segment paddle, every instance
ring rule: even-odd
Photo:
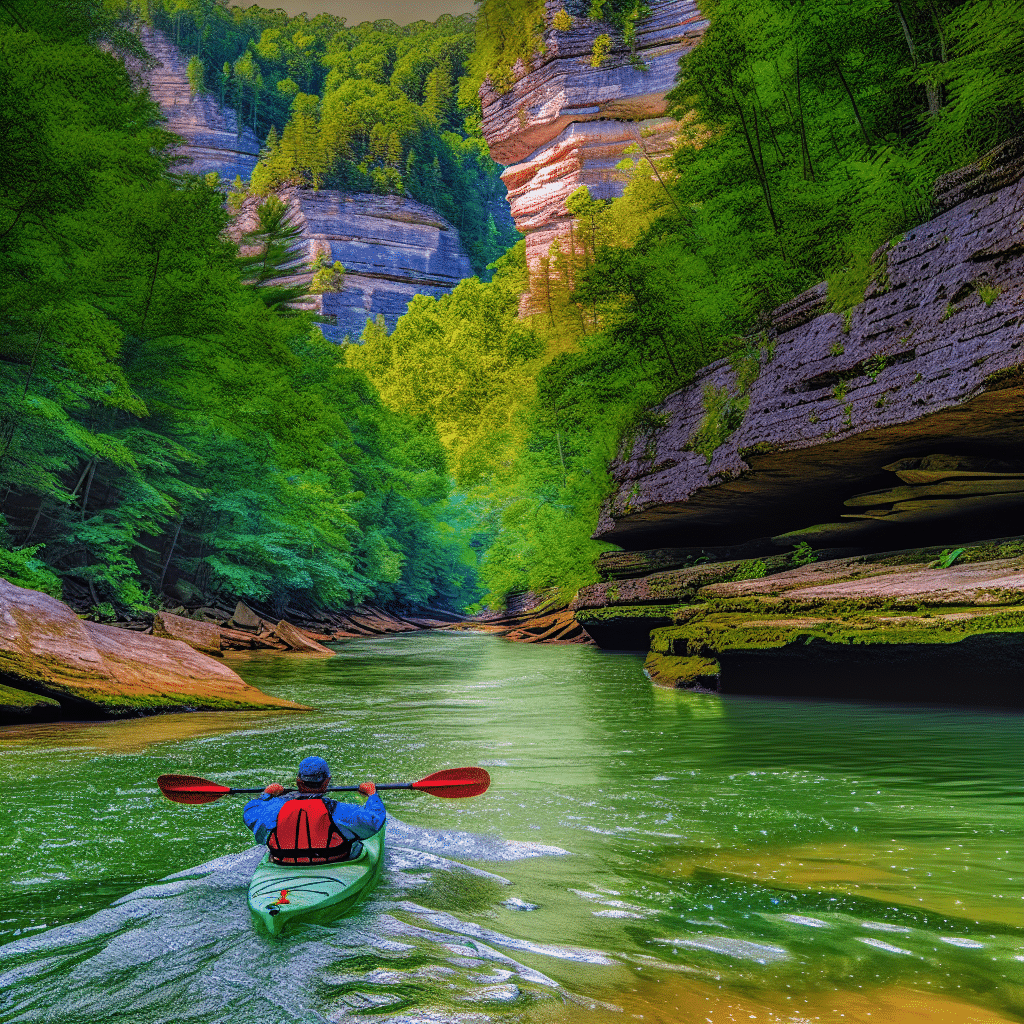
[[[413,789],[430,793],[438,797],[450,799],[476,796],[486,792],[490,783],[489,774],[479,766],[438,771],[416,782],[383,784],[377,785],[377,790]],[[198,777],[172,774],[158,776],[158,785],[164,796],[175,802],[186,804],[203,804],[213,802],[226,795],[263,793],[263,789],[229,788]],[[358,791],[359,786],[345,786],[329,787],[327,792]],[[285,793],[295,791],[286,789]]]

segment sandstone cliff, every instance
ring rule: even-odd
[[[429,207],[402,196],[348,195],[334,191],[285,188],[276,193],[291,208],[293,221],[301,227],[309,261],[322,254],[330,263],[340,261],[346,271],[343,290],[314,296],[314,309],[329,321],[320,327],[329,340],[341,342],[347,335],[357,341],[368,319],[382,314],[390,331],[415,294],[439,296],[454,288],[461,280],[474,275],[455,228]],[[247,199],[231,230],[236,237],[255,226],[257,199]]]
[[[527,234],[527,260],[534,268],[557,236],[567,231],[569,220],[564,201],[578,187],[586,183],[593,198],[608,199],[622,194],[624,177],[614,169],[626,148],[648,129],[656,133],[643,144],[655,153],[668,148],[674,123],[666,117],[666,94],[673,86],[680,58],[698,42],[706,24],[693,0],[652,0],[650,16],[637,28],[635,57],[605,24],[581,19],[565,32],[551,27],[551,20],[562,7],[560,0],[548,0],[544,55],[538,55],[529,70],[520,63],[515,67],[516,81],[510,90],[501,94],[487,82],[481,90],[483,132],[494,160],[508,166],[503,175],[516,227]],[[605,62],[595,69],[590,61],[595,38],[608,32],[615,42]]]
[[[292,208],[295,220],[302,228],[309,258],[322,255],[345,266],[346,274],[344,290],[315,297],[314,308],[328,320],[321,328],[329,340],[341,342],[347,334],[357,341],[368,319],[381,314],[390,330],[415,294],[442,295],[474,273],[454,227],[432,209],[408,198],[288,188],[279,193]],[[167,120],[167,129],[182,137],[180,171],[198,174],[217,172],[226,186],[238,175],[247,182],[260,156],[260,142],[249,127],[238,131],[235,110],[220,107],[212,95],[191,96],[184,57],[162,32],[145,27],[141,34],[146,47],[157,63],[140,72]],[[248,200],[234,230],[235,237],[255,224],[255,200]]]
[[[140,33],[144,45],[154,60],[153,66],[142,69],[142,78],[167,120],[167,129],[185,140],[177,152],[182,159],[177,168],[180,172],[195,174],[218,173],[224,182],[231,183],[237,175],[247,182],[259,159],[260,141],[249,126],[239,127],[237,113],[229,107],[220,107],[216,99],[208,94],[192,96],[187,75],[187,60],[167,37],[158,30],[143,26]]]
[[[603,554],[596,565],[603,582],[580,589],[573,603],[576,620],[603,647],[649,651],[645,668],[655,683],[707,691],[1020,705],[1020,666],[1024,651],[1024,343],[1024,140],[1017,140],[936,183],[937,216],[879,251],[865,299],[845,315],[830,311],[824,283],[777,309],[745,353],[716,363],[653,411],[647,428],[625,440],[612,470],[615,487],[602,512],[596,535],[628,550]]]

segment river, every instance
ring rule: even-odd
[[[0,1022],[282,1024],[365,1019],[398,1024],[511,1022],[593,1024],[854,1021],[994,1024],[1024,1020],[1024,836],[1021,715],[991,711],[703,696],[654,688],[643,674],[641,658],[577,646],[523,645],[472,633],[424,633],[344,643],[333,660],[261,655],[230,662],[251,684],[318,709],[312,714],[178,715],[124,722],[11,727],[0,732],[6,811],[2,833],[6,898],[0,910]],[[448,801],[410,792],[389,793],[388,860],[382,886],[355,914],[330,926],[306,926],[277,942],[255,934],[246,907],[246,883],[258,856],[240,819],[240,797],[196,807],[169,803],[155,789],[157,774],[180,771],[243,787],[288,780],[303,755],[326,753],[337,782],[412,780],[444,767],[483,764],[494,781],[481,798]]]

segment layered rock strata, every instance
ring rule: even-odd
[[[181,137],[185,142],[177,149],[180,160],[177,169],[183,173],[204,174],[215,172],[226,182],[231,183],[237,175],[247,182],[259,159],[260,141],[250,127],[239,125],[237,113],[229,107],[221,105],[209,94],[192,95],[187,74],[187,60],[165,34],[146,25],[139,31],[144,45],[153,59],[153,64],[142,69],[142,78],[167,120],[167,130]]]
[[[844,315],[828,309],[826,284],[819,285],[775,311],[765,333],[746,354],[710,365],[693,384],[673,394],[653,413],[665,423],[627,441],[612,469],[616,488],[603,509],[595,536],[629,549],[739,542],[785,532],[779,543],[790,547],[807,527],[815,547],[825,542],[890,548],[950,536],[953,521],[961,538],[1006,534],[1024,512],[1024,493],[998,485],[987,495],[964,484],[971,476],[994,479],[1020,469],[1024,414],[1024,182],[1018,179],[990,194],[974,196],[909,232],[875,255],[875,275],[862,302]],[[863,517],[849,499],[900,485],[900,461],[919,465],[931,455],[960,464],[960,502],[940,499],[957,495],[921,494],[915,516],[897,515],[899,495],[890,495],[883,515]],[[986,161],[989,175],[1014,155],[1011,145]],[[744,414],[735,429],[723,419],[727,406]]]
[[[1019,672],[1024,660],[1024,544],[1020,540],[1001,545],[967,548],[965,563],[944,567],[926,551],[814,563],[769,578],[712,584],[697,590],[697,599],[673,625],[654,629],[645,668],[653,680],[662,684],[715,692],[803,696],[823,693],[901,701],[935,701],[1020,706],[1024,701]]]
[[[343,290],[312,295],[314,310],[327,321],[320,326],[327,339],[340,343],[347,336],[357,342],[368,320],[381,315],[390,331],[415,295],[423,294],[440,297],[474,273],[454,227],[432,209],[406,197],[339,193],[332,190],[311,190],[292,187],[278,190],[279,197],[289,206],[293,222],[302,229],[303,257],[310,262],[321,256],[330,263],[340,262],[345,269]],[[231,230],[236,238],[257,225],[256,208],[260,200],[248,198]]]
[[[68,606],[47,595],[15,586],[0,578],[0,721],[18,721],[30,718],[103,718],[183,710],[276,709],[305,710],[302,706],[267,695],[250,686],[219,660],[206,656],[184,642],[79,619]]]
[[[331,341],[358,340],[368,320],[382,315],[390,331],[415,294],[444,295],[463,279],[474,275],[455,228],[429,207],[407,198],[288,188],[279,193],[292,209],[295,222],[302,227],[306,258],[324,257],[331,263],[340,261],[346,272],[343,290],[314,296],[311,306],[323,319],[322,332]],[[238,175],[247,183],[259,159],[260,142],[250,128],[238,128],[237,114],[208,94],[191,96],[185,58],[162,32],[144,27],[141,38],[156,63],[140,73],[167,120],[167,129],[181,137],[179,171],[196,174],[217,173],[226,186]],[[235,238],[255,225],[256,199],[249,199],[233,230]]]
[[[503,175],[516,227],[527,234],[527,260],[534,270],[555,238],[567,233],[570,221],[564,200],[580,185],[587,185],[593,198],[609,199],[622,194],[625,178],[616,168],[626,148],[642,138],[644,147],[657,154],[670,146],[674,123],[666,117],[666,95],[673,86],[680,58],[698,42],[707,24],[692,0],[653,0],[649,17],[637,28],[634,54],[605,23],[577,19],[569,30],[554,29],[551,22],[562,8],[561,0],[547,0],[543,54],[536,55],[529,68],[517,62],[512,88],[502,93],[487,81],[481,89],[482,129],[493,159],[508,166]],[[614,43],[605,61],[595,68],[592,63],[595,39],[609,33]]]

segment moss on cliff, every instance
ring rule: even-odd
[[[653,629],[650,648],[657,654],[670,656],[715,658],[728,651],[763,651],[816,642],[838,645],[902,645],[907,646],[953,644],[972,636],[1005,633],[1024,633],[1024,610],[1014,607],[980,609],[975,606],[945,607],[942,612],[911,615],[891,615],[861,608],[833,609],[831,615],[797,616],[773,613],[707,611],[687,624]]]

